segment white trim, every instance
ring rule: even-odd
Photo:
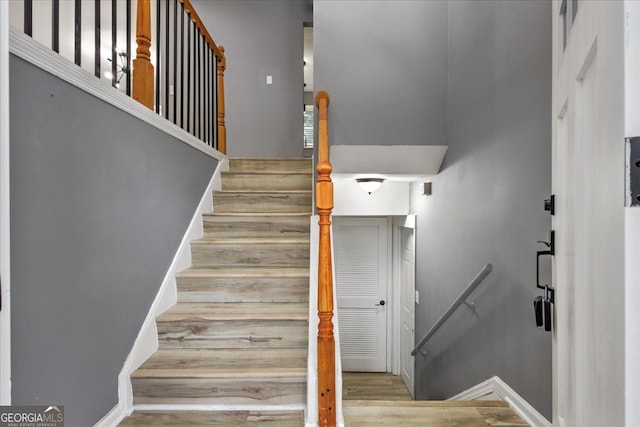
[[[391,287],[390,291],[391,297],[390,305],[392,313],[390,320],[391,325],[390,346],[387,351],[391,354],[392,359],[390,372],[394,375],[400,375],[400,328],[401,322],[400,317],[401,309],[400,288],[401,284],[400,275],[400,244],[401,234],[400,227],[395,222],[395,218],[392,218],[390,226],[391,233],[390,244],[392,252],[390,259],[390,268],[392,280],[390,281]]]
[[[9,150],[10,140],[9,126],[10,122],[9,115],[9,3],[1,0],[0,5],[0,238],[0,271],[2,306],[0,314],[0,405],[11,405],[11,347],[10,300],[10,168]]]
[[[106,415],[95,424],[94,427],[113,427],[118,425],[122,420],[125,416],[124,408],[121,402],[117,403]]]
[[[218,160],[225,159],[225,155],[205,144],[197,138],[154,112],[128,96],[106,84],[92,74],[74,64],[45,46],[37,42],[30,37],[11,27],[9,44],[10,52],[49,73],[110,104],[176,138],[196,149]]]
[[[508,403],[511,408],[526,422],[533,427],[552,427],[551,423],[523,398],[516,392],[511,387],[498,377],[494,376],[479,384],[446,400],[477,400],[492,393]]]
[[[119,422],[134,410],[132,388],[130,378],[131,373],[135,370],[158,349],[157,332],[155,318],[177,302],[177,290],[175,274],[191,266],[190,242],[201,237],[203,233],[202,213],[211,212],[213,208],[213,202],[212,193],[220,179],[221,172],[228,170],[228,162],[225,157],[218,165],[203,195],[170,265],[165,275],[162,283],[121,371],[118,378],[118,386],[119,404],[112,410],[118,413],[108,418]],[[111,424],[98,424],[102,427]]]

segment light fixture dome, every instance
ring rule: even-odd
[[[384,178],[357,178],[356,181],[364,191],[368,192],[368,194],[371,194],[379,189],[384,181]]]

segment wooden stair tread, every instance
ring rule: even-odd
[[[481,400],[455,401],[446,400],[444,401],[433,400],[423,401],[392,401],[370,400],[343,400],[343,406],[370,406],[406,408],[413,407],[443,407],[441,408],[470,407],[474,408],[477,407],[501,407],[508,408],[509,406],[507,402],[503,401]]]
[[[308,304],[302,303],[187,303],[185,302],[176,304],[156,319],[157,322],[162,323],[178,321],[236,320],[308,320]]]
[[[249,277],[256,278],[265,277],[274,278],[305,277],[309,277],[309,268],[305,267],[280,267],[244,266],[230,266],[228,267],[221,267],[199,268],[192,267],[177,274],[177,278],[200,278],[205,277],[236,278]]]

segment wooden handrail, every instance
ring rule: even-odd
[[[198,35],[203,39],[215,58],[215,71],[207,65],[207,74],[205,78],[211,79],[208,88],[214,87],[215,79],[216,98],[210,97],[212,103],[208,110],[213,111],[213,102],[216,110],[215,123],[213,117],[207,122],[217,130],[217,150],[226,155],[226,134],[225,111],[224,76],[226,68],[226,59],[224,47],[216,45],[190,0],[178,0],[188,18],[193,24]],[[151,61],[150,51],[152,38],[151,29],[151,0],[138,0],[137,7],[136,43],[137,41],[136,57],[133,62],[133,98],[137,100],[150,109],[154,109],[154,67]],[[169,71],[165,62],[166,78],[164,83],[166,87],[165,104],[168,104],[169,92]],[[213,132],[206,128],[204,142],[212,144],[214,139],[209,137]],[[177,124],[177,108],[174,102],[173,114],[175,123]],[[166,118],[168,118],[169,106],[164,104]],[[193,131],[194,136],[201,137],[201,127],[197,134]],[[169,19],[167,15],[167,27],[164,31],[169,32]],[[189,125],[191,118],[187,117],[187,131],[189,131]],[[185,73],[183,67],[180,71],[181,79]],[[180,126],[182,126],[184,118],[180,116]],[[162,105],[157,105],[155,111],[159,111]],[[187,65],[187,78],[191,74]],[[155,103],[160,104],[161,100],[156,98]],[[177,61],[175,50],[173,61]],[[200,69],[197,78],[201,79]],[[169,49],[169,43],[167,39],[167,52]],[[181,49],[184,51],[184,40],[182,40],[183,45]],[[177,76],[177,72],[174,72],[174,80]],[[183,106],[179,112],[183,115]],[[189,115],[189,106],[187,106],[187,115]],[[204,120],[200,116],[199,124]],[[190,88],[186,88],[188,95]],[[183,88],[180,95],[184,95]],[[166,59],[170,56],[165,54]]]
[[[201,19],[193,6],[189,0],[179,0],[184,6],[185,11],[191,18],[200,32],[205,38],[206,42],[209,46],[211,50],[213,50],[216,57],[220,60],[224,55],[223,52],[225,51],[218,48],[210,34],[204,25]]]
[[[318,314],[319,320],[317,341],[318,347],[318,391],[319,427],[335,427],[336,423],[335,366],[335,344],[332,319],[333,315],[333,294],[331,244],[330,230],[331,224],[330,218],[333,207],[333,184],[330,177],[332,166],[329,160],[328,115],[329,96],[324,90],[317,94],[315,101],[319,111],[318,129],[318,153],[316,193],[316,206],[319,217],[319,248],[318,271]]]
[[[133,61],[133,90],[132,94],[133,98],[152,110],[154,103],[154,67],[150,60],[151,32],[151,15],[150,0],[138,0],[137,5],[136,30],[136,40],[137,46],[136,53],[136,57]]]

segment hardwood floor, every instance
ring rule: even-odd
[[[486,426],[517,427],[528,426],[525,422],[512,411],[505,402],[498,401],[359,401],[344,401],[343,406],[346,427],[373,427],[377,426],[400,427],[482,427]]]
[[[343,400],[380,400],[403,401],[409,401],[413,399],[400,377],[389,373],[347,372],[343,372]]]
[[[361,373],[343,372],[343,407],[346,427],[373,427],[378,426],[401,427],[479,427],[488,426],[515,427],[528,426],[504,401],[413,401],[409,392],[400,377],[385,373]]]

